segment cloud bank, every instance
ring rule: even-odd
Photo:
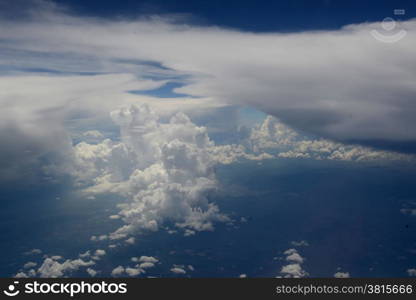
[[[394,44],[385,44],[373,38],[370,33],[373,29],[380,29],[380,24],[356,24],[332,31],[317,31],[293,33],[273,33],[269,34],[242,32],[214,27],[204,27],[176,24],[174,19],[165,20],[157,17],[142,18],[135,20],[115,20],[73,16],[71,12],[45,2],[43,10],[30,8],[29,17],[16,22],[4,17],[0,24],[5,30],[0,31],[1,49],[0,61],[20,86],[25,84],[24,79],[16,77],[17,73],[40,68],[50,72],[86,72],[111,73],[115,77],[138,73],[156,76],[187,76],[183,87],[176,88],[177,92],[218,102],[252,106],[276,117],[294,128],[325,137],[341,141],[354,141],[366,143],[385,141],[385,145],[410,145],[416,142],[414,116],[416,108],[414,101],[416,91],[414,83],[416,78],[414,57],[416,21],[412,20],[401,23],[402,28],[407,31],[407,37]],[[6,87],[4,94],[10,102],[10,89]],[[52,105],[56,100],[53,95],[46,100]],[[154,62],[145,66],[137,67],[140,62]],[[33,93],[29,84],[24,91]]]

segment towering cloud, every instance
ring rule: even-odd
[[[146,230],[156,230],[169,223],[181,228],[193,231],[212,230],[216,221],[227,221],[227,217],[219,212],[219,208],[205,197],[207,193],[217,187],[213,166],[216,162],[208,150],[214,145],[207,135],[205,128],[196,126],[184,113],[176,113],[166,124],[159,120],[158,115],[146,105],[134,105],[129,108],[112,112],[112,118],[120,126],[121,142],[115,142],[107,139],[98,144],[89,144],[82,142],[75,146],[75,153],[77,169],[76,175],[80,184],[86,184],[86,193],[115,193],[125,197],[127,201],[119,205],[121,209],[118,214],[126,224],[111,234],[109,239],[117,239]]]

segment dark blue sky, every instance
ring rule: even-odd
[[[76,13],[88,15],[108,17],[135,17],[139,15],[158,14],[185,14],[191,17],[192,22],[204,25],[215,25],[253,31],[287,31],[311,29],[334,29],[347,24],[369,21],[377,21],[389,17],[394,17],[393,10],[398,8],[406,10],[406,14],[402,16],[395,16],[395,18],[407,19],[415,16],[416,1],[406,0],[398,0],[378,1],[372,0],[352,1],[330,0],[284,0],[276,1],[230,0],[226,1],[216,0],[149,0],[143,1],[131,0],[111,1],[91,0],[58,0],[54,2],[70,6]]]

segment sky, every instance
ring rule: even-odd
[[[412,9],[412,1],[333,1],[329,0],[319,1],[228,1],[125,1],[121,5],[111,1],[104,3],[100,1],[67,1],[63,0],[56,3],[69,4],[78,14],[113,18],[116,17],[133,18],[139,15],[159,14],[174,14],[187,15],[192,18],[193,23],[238,29],[246,31],[263,32],[311,30],[328,29],[338,29],[343,26],[353,23],[374,22],[384,18],[392,13],[394,9],[406,7]],[[408,19],[408,17],[400,17],[400,19]]]
[[[144,276],[148,269],[158,268],[159,275],[180,276],[194,272],[195,263],[205,267],[196,276],[245,276],[246,252],[240,257],[228,257],[226,245],[218,246],[210,258],[234,270],[221,273],[209,268],[206,261],[196,259],[189,265],[170,262],[169,253],[161,253],[159,242],[183,243],[192,250],[200,243],[212,246],[217,235],[221,237],[232,228],[236,246],[266,224],[277,226],[273,213],[291,212],[298,200],[309,204],[309,193],[316,193],[316,204],[308,207],[329,222],[314,218],[301,226],[303,234],[296,233],[287,226],[279,227],[283,235],[259,246],[267,257],[258,258],[264,267],[250,271],[256,276],[304,277],[309,276],[336,276],[395,276],[414,275],[412,229],[403,232],[403,239],[395,240],[393,226],[413,228],[415,193],[408,178],[413,176],[416,148],[415,117],[415,5],[410,1],[70,1],[62,0],[0,1],[0,140],[0,188],[4,190],[3,207],[11,214],[3,222],[3,243],[9,243],[6,232],[14,228],[17,242],[11,244],[2,264],[3,273],[19,277],[54,277],[82,275],[97,276]],[[351,218],[361,219],[362,211],[372,211],[376,197],[381,201],[380,215],[371,215],[360,228],[348,227],[342,233],[352,232],[361,237],[349,250],[348,272],[333,265],[322,264],[318,246],[322,227],[345,222],[339,209],[352,209]],[[26,240],[31,223],[51,222],[57,228],[68,226],[69,230],[34,235]],[[368,247],[378,247],[380,242],[384,248],[364,267],[358,264],[357,253]],[[77,234],[78,227],[88,228],[84,237],[72,246],[58,247],[55,242]],[[364,226],[368,223],[389,235],[386,239],[378,236],[371,241]],[[306,271],[303,266],[308,263],[301,250],[315,257],[315,270]],[[144,251],[145,244],[158,253],[138,256],[128,249]],[[327,205],[326,191],[331,192],[336,200],[327,211],[320,206]],[[251,197],[259,199],[259,213],[244,201]],[[369,273],[381,260],[390,261],[378,273]],[[250,212],[266,216],[265,222],[251,221]],[[329,245],[336,237],[338,227],[327,232]],[[377,218],[388,218],[389,211],[394,211],[391,223],[379,223]],[[265,261],[288,262],[272,270]],[[29,217],[27,211],[35,202],[40,210]],[[259,175],[247,181],[237,175],[255,173]],[[270,247],[280,248],[280,257],[268,253]],[[38,261],[24,261],[28,255],[41,255]],[[306,184],[315,177],[319,179],[316,189]],[[396,266],[393,261],[398,257],[406,257]],[[162,269],[162,261],[169,261],[170,267]],[[362,184],[353,181],[350,176],[361,178]],[[129,267],[122,259],[131,256]],[[307,234],[309,228],[317,228],[317,232]],[[401,245],[403,249],[392,247],[393,242]],[[345,200],[344,192],[355,200]],[[378,177],[380,186],[371,180]],[[305,185],[297,186],[297,178]]]

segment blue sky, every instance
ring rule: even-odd
[[[408,19],[414,15],[414,2],[409,0],[391,1],[376,1],[372,0],[356,1],[319,0],[315,1],[300,0],[296,1],[285,0],[277,1],[208,1],[203,0],[191,1],[138,1],[128,0],[115,2],[111,1],[73,1],[60,0],[56,2],[72,6],[77,13],[81,14],[114,18],[121,17],[133,18],[139,15],[160,14],[189,14],[194,22],[205,25],[213,25],[257,32],[264,31],[288,31],[330,29],[337,29],[347,24],[378,21],[388,16],[393,16],[393,10],[399,8],[407,8],[407,16],[401,16],[400,19]]]
[[[102,276],[204,276],[235,277],[240,275],[297,277],[314,276],[415,276],[413,231],[416,212],[415,192],[410,180],[415,172],[415,91],[416,67],[414,59],[416,23],[411,1],[145,1],[37,1],[0,1],[0,140],[0,187],[6,192],[1,201],[7,212],[2,223],[3,243],[8,245],[0,267],[3,272],[21,277]],[[260,243],[234,254],[234,249],[253,236],[262,236]],[[348,256],[344,258],[327,246],[335,242],[348,248]],[[243,262],[258,251],[262,253],[251,265]],[[393,9],[404,9],[404,15],[395,15]],[[228,233],[232,235],[233,245],[226,243]],[[6,238],[11,234],[18,236],[14,242]],[[38,230],[36,234],[28,234],[32,226]],[[52,229],[42,229],[48,223],[54,224]],[[192,259],[186,263],[187,253],[193,253]],[[76,243],[61,243],[76,238]],[[162,248],[167,242],[172,249]]]

